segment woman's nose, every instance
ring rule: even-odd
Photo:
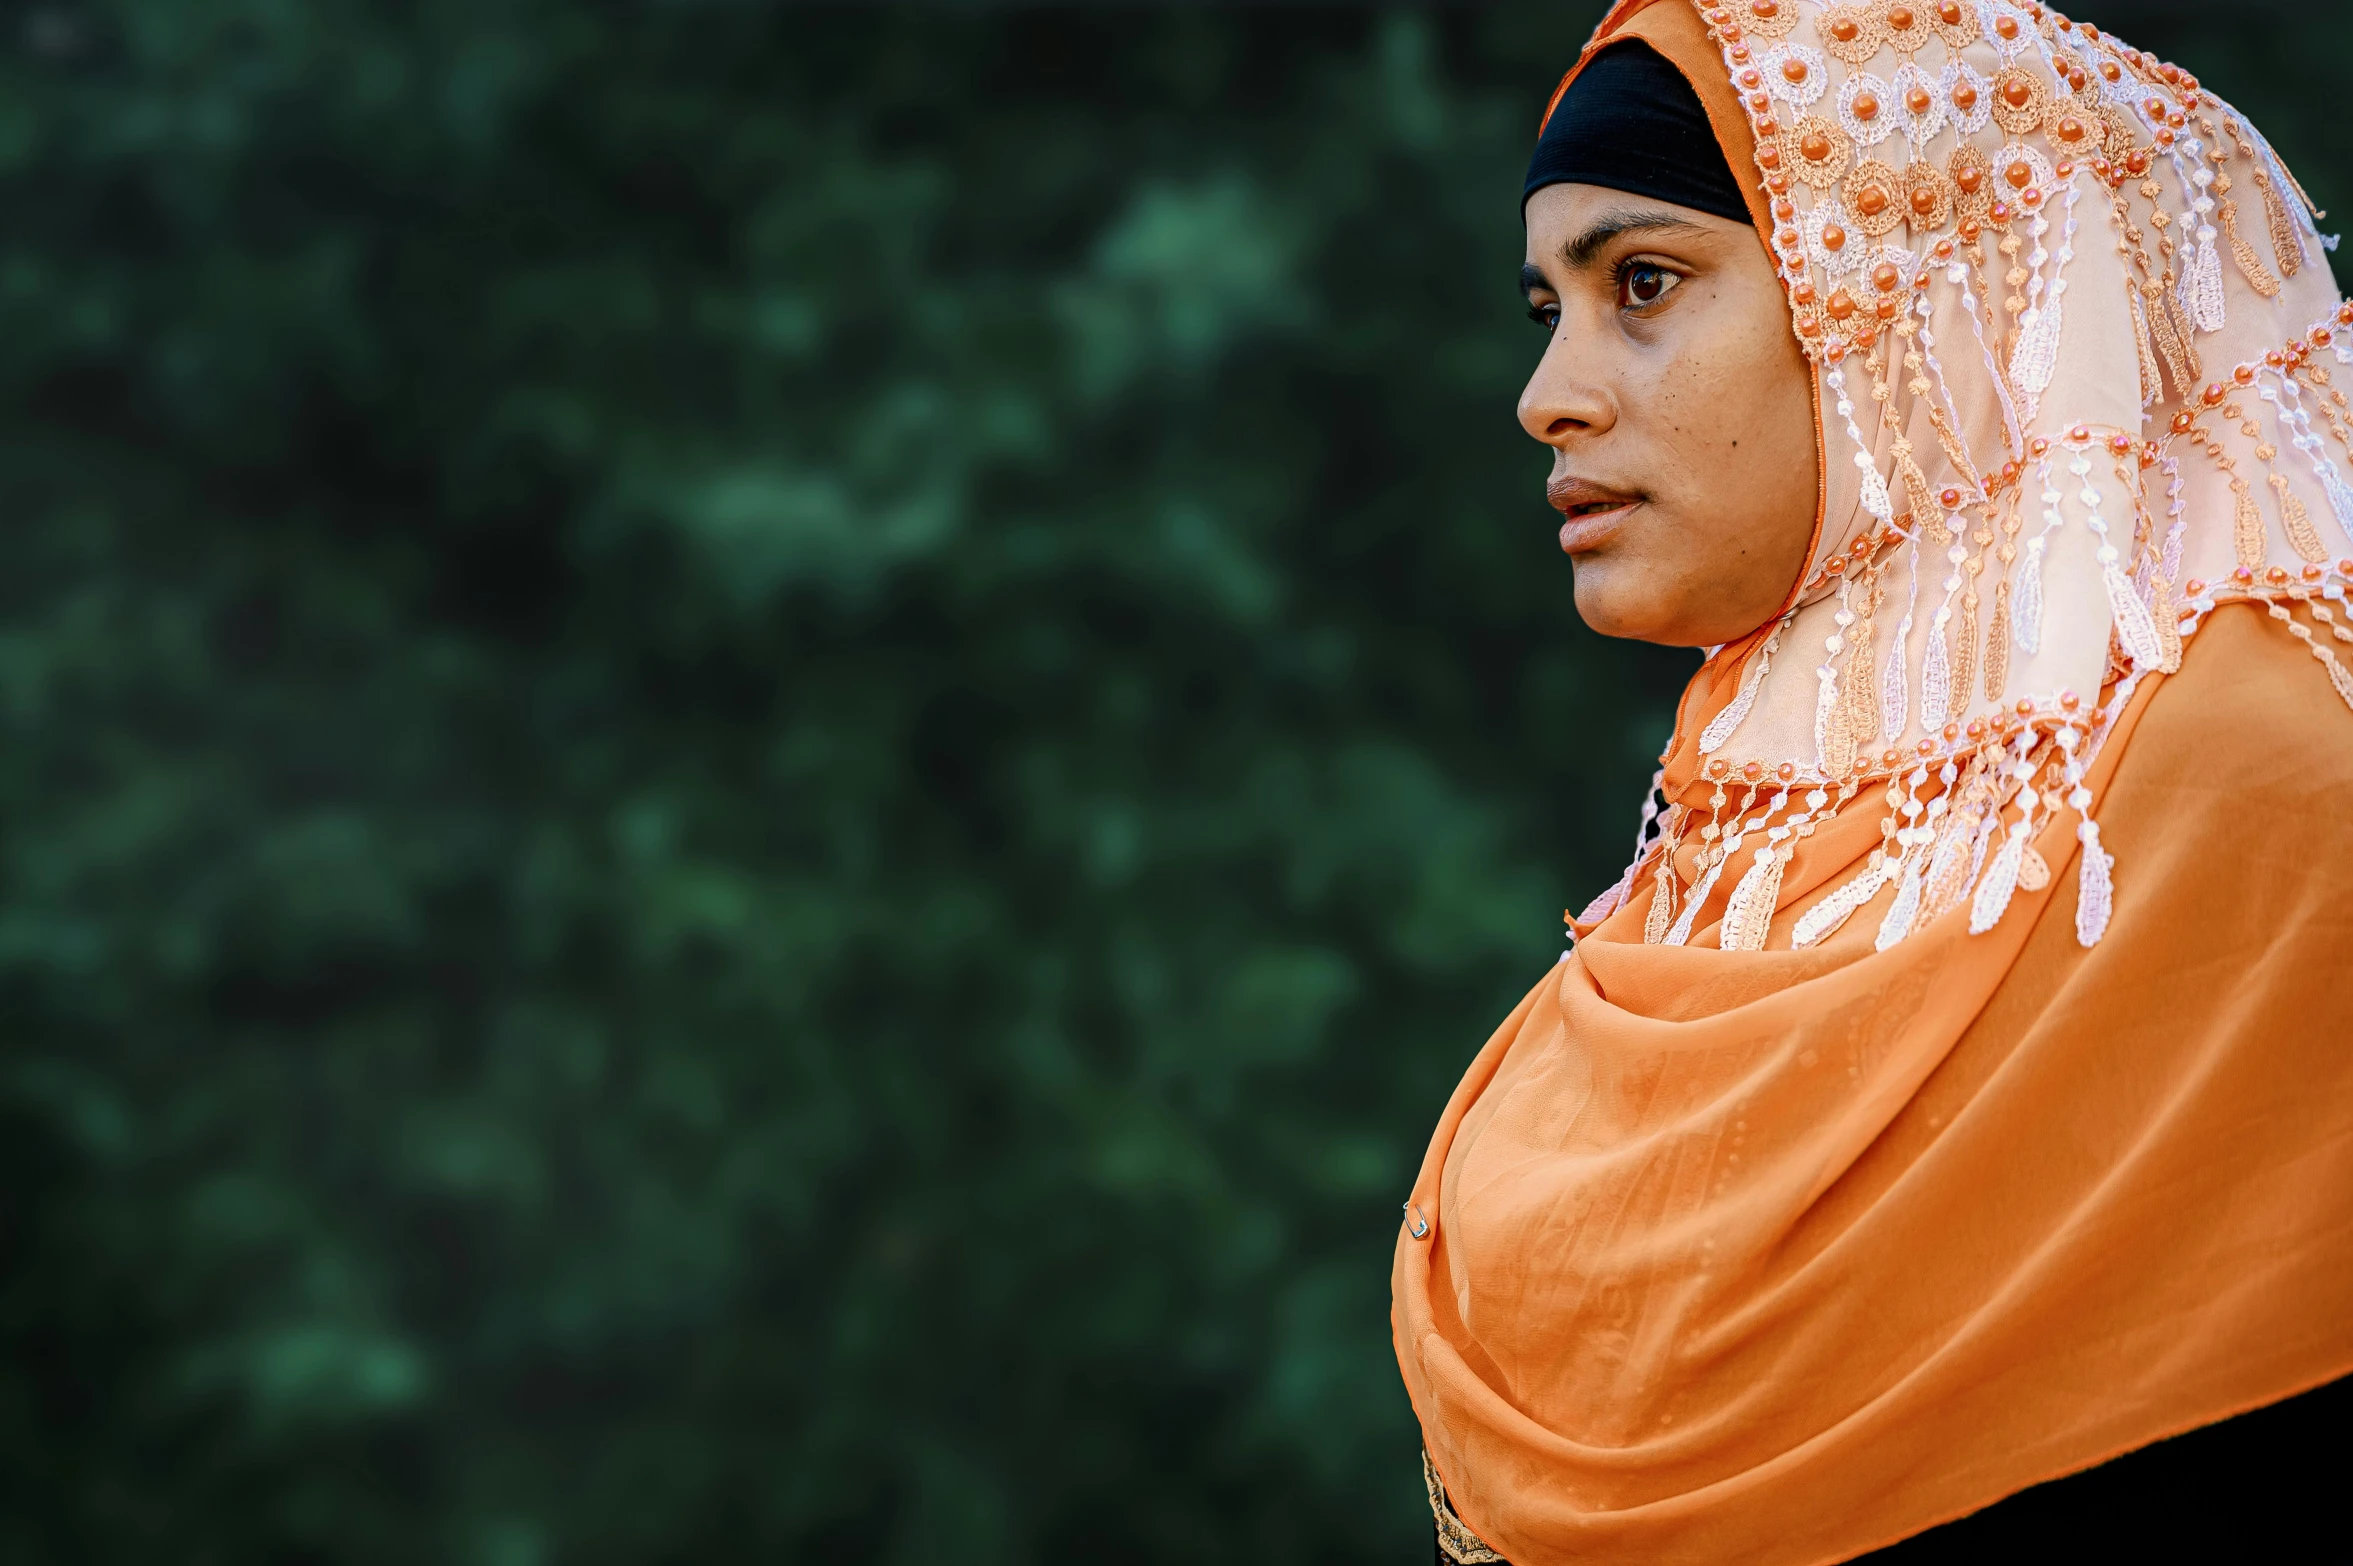
[[[1521,425],[1532,438],[1549,445],[1576,435],[1602,433],[1615,423],[1615,402],[1588,355],[1580,353],[1565,330],[1556,332],[1524,390],[1518,408]]]

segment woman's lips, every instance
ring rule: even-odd
[[[1612,508],[1581,513],[1567,517],[1560,528],[1559,537],[1562,550],[1572,556],[1594,550],[1616,535],[1622,523],[1638,502],[1628,501]]]
[[[1557,475],[1547,484],[1547,500],[1565,515],[1559,534],[1562,550],[1572,556],[1595,549],[1617,533],[1626,517],[1640,501],[1636,498],[1569,475]]]

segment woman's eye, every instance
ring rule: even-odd
[[[1621,271],[1619,290],[1621,308],[1640,309],[1656,303],[1680,281],[1679,276],[1655,264],[1636,262],[1628,265]]]
[[[1529,319],[1543,326],[1548,332],[1557,331],[1561,311],[1557,305],[1531,306],[1528,312]]]

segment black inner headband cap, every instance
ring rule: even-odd
[[[1542,133],[1528,167],[1522,204],[1540,188],[1557,183],[1590,184],[1655,198],[1745,223],[1753,218],[1694,90],[1678,69],[1639,38],[1611,45],[1588,61],[1560,99]]]

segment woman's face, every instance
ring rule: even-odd
[[[1793,337],[1780,283],[1751,225],[1598,186],[1556,183],[1528,200],[1523,290],[1551,337],[1519,404],[1521,424],[1555,453],[1547,498],[1565,514],[1559,538],[1574,564],[1575,598],[1580,617],[1602,634],[1674,645],[1709,646],[1745,635],[1779,610],[1803,567],[1817,509],[1818,473],[1810,373]]]

